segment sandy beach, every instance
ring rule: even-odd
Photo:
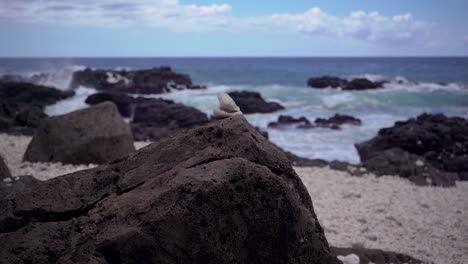
[[[355,177],[344,172],[321,168],[295,168],[311,195],[316,213],[330,244],[334,246],[357,247],[361,246],[393,251],[410,255],[428,262],[441,263],[464,263],[468,256],[468,242],[466,241],[468,232],[468,214],[466,205],[468,201],[468,182],[458,182],[454,188],[429,187],[419,187],[401,178],[388,176],[378,178],[373,175],[365,175],[361,177]],[[31,137],[0,134],[0,154],[5,158],[13,176],[32,175],[41,180],[44,180],[96,166],[91,164],[77,166],[43,163],[20,162]],[[137,150],[149,142],[135,142]]]

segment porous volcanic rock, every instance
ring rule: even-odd
[[[322,229],[315,214],[310,196],[284,154],[262,136],[240,115],[213,122],[159,141],[125,157],[100,167],[54,178],[26,191],[10,193],[0,201],[0,259],[6,263],[304,263],[339,264],[337,258],[332,255]]]
[[[190,76],[173,72],[171,68],[167,66],[149,69],[129,71],[125,70],[95,70],[88,68],[84,70],[74,72],[71,84],[70,83],[71,88],[75,89],[80,86],[92,87],[100,91],[107,91],[142,94],[157,94],[169,92],[172,90],[193,89],[202,89],[206,87],[193,84]]]
[[[465,179],[463,176],[468,174],[468,120],[460,117],[447,117],[442,114],[423,114],[414,119],[414,118],[404,121],[396,122],[393,127],[380,129],[377,136],[368,141],[361,143],[355,145],[363,163],[381,152],[388,149],[397,147],[409,153],[420,156],[427,160],[432,166],[442,171],[453,172],[459,174],[460,179]]]
[[[322,89],[325,88],[339,88],[343,90],[362,90],[382,88],[385,81],[378,81],[374,82],[369,80],[365,78],[357,78],[350,81],[341,78],[328,76],[321,76],[323,77],[310,78],[307,83],[309,87]]]
[[[269,113],[285,109],[282,105],[276,102],[266,102],[259,93],[255,92],[243,91],[240,92],[238,91],[228,93],[239,107],[241,111],[245,114],[258,113]]]
[[[24,161],[39,162],[60,162],[70,164],[101,164],[110,161],[134,151],[133,137],[129,126],[124,121],[117,110],[116,106],[110,102],[106,102],[92,107],[80,110],[59,116],[50,117],[45,120],[34,136],[29,145],[24,156]]]
[[[393,175],[405,178],[419,185],[425,185],[442,186],[446,187],[455,185],[455,181],[459,179],[456,173],[452,173],[444,171],[441,171],[434,167],[422,157],[406,152],[399,148],[392,148],[380,152],[371,158],[363,162],[363,166],[369,171],[379,176],[384,175]]]

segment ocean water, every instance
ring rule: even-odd
[[[304,157],[331,160],[343,160],[358,164],[359,158],[353,144],[372,138],[380,128],[391,126],[395,121],[408,119],[423,113],[443,113],[449,116],[457,116],[468,117],[468,58],[77,58],[55,59],[21,59],[5,58],[0,60],[0,74],[16,74],[28,76],[41,73],[48,73],[50,77],[42,84],[54,86],[60,89],[67,89],[74,71],[87,67],[103,69],[143,69],[168,65],[175,71],[189,74],[195,83],[207,85],[209,89],[197,91],[186,90],[160,95],[149,95],[149,97],[162,97],[193,106],[209,114],[217,103],[216,94],[221,91],[248,90],[260,92],[268,101],[276,101],[286,106],[286,110],[269,114],[253,114],[245,116],[254,125],[266,128],[268,123],[277,119],[278,115],[285,114],[297,117],[304,116],[312,121],[318,117],[329,117],[337,113],[352,115],[362,120],[362,126],[344,126],[342,130],[316,129],[305,130],[291,129],[268,129],[270,140],[287,150]],[[313,89],[306,86],[307,78],[325,75],[347,78],[364,77],[373,80],[389,80],[384,89],[361,91],[343,91],[332,89]],[[60,102],[46,108],[47,114],[56,115],[87,107],[84,101],[88,95],[97,92],[93,87],[80,87],[75,97]]]

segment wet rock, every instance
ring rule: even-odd
[[[47,115],[44,113],[43,108],[48,105],[55,103],[60,100],[73,96],[74,92],[69,92],[58,90],[54,88],[29,83],[17,82],[0,82],[0,132],[3,132],[11,134],[19,134],[32,135]]]
[[[339,88],[343,90],[362,90],[382,88],[385,81],[380,81],[374,82],[369,80],[365,78],[357,78],[350,81],[341,78],[328,76],[322,76],[324,77],[310,78],[307,83],[309,87],[322,89],[325,88]]]
[[[266,102],[259,93],[255,92],[242,91],[240,92],[237,91],[228,93],[239,107],[241,111],[245,114],[258,113],[269,113],[285,109],[281,104],[274,102]]]
[[[392,127],[379,130],[378,135],[370,140],[356,145],[359,154],[362,162],[364,162],[381,152],[388,149],[397,147],[409,153],[423,157],[429,163],[434,167],[442,171],[453,172],[462,175],[468,172],[468,120],[458,117],[447,117],[441,114],[422,114],[415,119],[413,118],[406,121],[398,122]]]
[[[106,102],[101,104],[60,116],[48,117],[37,131],[29,145],[24,156],[24,161],[39,162],[60,162],[70,164],[100,164],[111,161],[119,157],[134,151],[133,139],[130,127],[123,120],[114,104],[109,102]]]
[[[277,121],[275,122],[270,122],[267,127],[276,128],[286,127],[295,126],[300,126],[301,128],[305,128],[305,126],[310,125],[311,125],[310,121],[305,117],[294,118],[294,117],[286,115],[280,115]]]
[[[361,120],[352,116],[347,115],[335,114],[334,116],[327,119],[321,118],[317,118],[314,122],[316,126],[321,127],[335,129],[340,129],[340,126],[344,124],[354,125],[357,126],[361,125]]]
[[[19,106],[36,106],[42,108],[48,105],[56,103],[56,102],[73,96],[74,95],[74,91],[63,91],[50,87],[23,82],[0,82],[0,96],[1,100],[5,101],[11,104],[15,104]]]
[[[30,190],[11,193],[4,199],[0,199],[0,258],[7,263],[131,263],[137,261],[147,263],[331,263],[338,264],[339,260],[330,253],[328,244],[314,211],[310,196],[284,154],[262,136],[241,116],[224,119],[169,137],[113,162],[93,169],[78,172],[49,180]]]
[[[173,72],[171,68],[166,66],[162,66],[164,67],[141,70],[129,71],[123,70],[119,71],[113,70],[93,70],[88,68],[82,71],[74,72],[71,84],[71,88],[75,89],[81,86],[92,87],[100,91],[122,92],[126,93],[147,94],[157,94],[170,92],[172,90],[195,89],[202,89],[206,87],[193,84],[190,76]]]
[[[384,175],[392,175],[406,178],[418,185],[425,185],[442,186],[446,187],[451,186],[455,186],[455,182],[458,178],[457,174],[444,171],[441,171],[434,167],[422,157],[404,151],[399,148],[392,148],[384,151],[380,152],[371,158],[363,162],[363,166],[369,171],[379,176]]]

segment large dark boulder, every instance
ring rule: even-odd
[[[167,138],[111,163],[92,169],[78,172],[49,180],[30,190],[11,193],[0,201],[0,259],[6,263],[323,263],[340,263],[331,253],[322,228],[317,220],[309,194],[282,151],[262,137],[241,115],[211,123]]]
[[[4,160],[2,156],[0,154],[0,181],[3,181],[3,179],[11,177],[11,174],[9,169]]]
[[[394,175],[406,178],[418,185],[425,185],[442,186],[446,187],[455,185],[455,181],[459,179],[457,174],[444,171],[441,171],[434,167],[422,157],[404,151],[399,148],[392,148],[380,152],[371,158],[363,162],[363,166],[369,171],[379,176],[384,175]]]
[[[24,156],[24,161],[39,162],[59,162],[73,164],[101,164],[110,161],[134,151],[133,137],[129,126],[123,120],[114,104],[109,102],[106,102],[101,104],[60,116],[49,117],[43,123],[34,136],[28,147]]]
[[[322,89],[325,88],[339,88],[343,90],[362,90],[382,88],[385,81],[378,81],[374,82],[369,80],[365,78],[357,78],[350,81],[341,78],[328,76],[324,76],[322,77],[310,78],[307,83],[309,87]]]
[[[80,86],[91,87],[101,91],[107,91],[142,94],[157,94],[169,92],[172,90],[193,89],[200,89],[205,87],[194,85],[193,84],[190,76],[173,72],[170,67],[165,66],[165,67],[131,71],[123,70],[118,71],[114,70],[93,70],[88,68],[84,70],[74,72],[71,84],[71,88],[75,89]]]
[[[244,114],[257,113],[269,113],[285,109],[282,105],[276,102],[266,102],[259,93],[255,92],[241,91],[242,92],[236,91],[228,93],[239,107]]]
[[[362,162],[364,162],[381,152],[388,149],[397,147],[407,152],[423,157],[433,166],[439,170],[458,173],[461,176],[465,175],[468,171],[468,120],[458,117],[449,118],[441,114],[422,114],[415,119],[413,118],[406,121],[398,122],[392,127],[379,130],[378,135],[370,140],[356,145],[359,154]]]

